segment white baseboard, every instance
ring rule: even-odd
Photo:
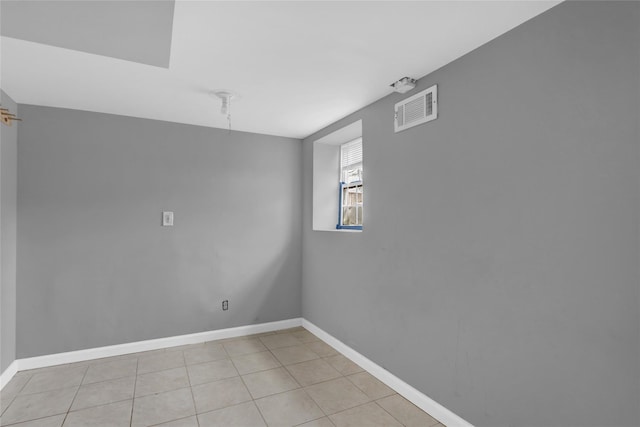
[[[18,371],[18,362],[19,361],[15,360],[0,374],[0,390],[9,382]]]
[[[0,376],[0,389],[10,381],[17,371],[33,369],[83,361],[159,349],[236,337],[290,328],[302,325],[302,318],[294,318],[285,320],[230,328],[191,334],[135,342],[47,355],[15,360]]]
[[[439,421],[449,427],[474,427],[470,423],[435,401],[372,361],[310,322],[302,318],[295,318],[280,321],[251,325],[177,336],[74,351],[15,360],[0,376],[0,390],[9,382],[18,371],[52,366],[152,350],[211,341],[285,329],[300,326],[304,327],[351,360],[359,365],[388,386]]]
[[[363,368],[385,384],[442,423],[448,427],[473,427],[473,425],[394,375],[385,369],[305,319],[302,319],[302,326],[317,336],[345,356]]]

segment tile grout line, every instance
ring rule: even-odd
[[[313,401],[320,410],[324,416],[325,417],[329,420],[329,416],[325,411],[313,397],[313,396],[310,395],[304,387],[302,389],[307,396]],[[316,418],[319,419],[324,417],[319,417],[321,418]],[[313,421],[315,420],[310,420]]]
[[[384,409],[381,405],[377,404],[377,401],[373,399],[369,401],[343,410],[330,415],[336,415],[364,406],[372,403],[376,405],[400,424],[405,427],[407,426],[399,420],[390,413]],[[436,425],[432,426],[430,427],[436,427]],[[389,397],[390,396],[386,396],[384,397]]]
[[[399,423],[403,426],[407,426],[402,422],[396,417],[379,404],[377,403],[377,399],[376,401],[373,402],[385,412],[388,414]],[[386,398],[384,397],[379,399],[378,400],[380,400]],[[385,397],[390,397],[388,396],[387,396]]]
[[[244,380],[243,376],[239,375],[240,378],[248,393],[251,398],[251,401],[254,406],[258,411],[259,414],[265,425],[266,426],[268,426],[268,424],[258,405],[257,405],[253,396],[247,385]],[[232,363],[233,365],[233,361],[232,359]]]
[[[136,370],[135,375],[133,392],[132,399],[132,404],[130,418],[130,427],[132,426],[133,416],[135,404],[135,396],[138,377],[138,375],[139,357],[137,357],[136,360]]]
[[[271,349],[268,350],[272,355],[281,365],[279,368],[283,368],[293,379],[298,386],[299,386],[296,390],[300,389],[304,389],[304,388],[291,373],[287,368],[285,364],[281,362],[273,352],[272,353]],[[275,393],[271,395],[281,394],[279,393]],[[293,390],[288,390],[291,391]],[[283,393],[285,392],[280,392]],[[262,396],[265,397],[267,396]]]
[[[2,414],[3,415],[12,404],[15,399],[19,396],[19,392],[18,392],[10,398],[10,402],[5,408],[5,409],[0,412],[0,418]],[[24,386],[20,389],[24,388]]]
[[[324,417],[326,417],[333,425],[333,423],[329,418],[329,416],[325,411],[313,397],[307,392],[306,387],[309,387],[307,386],[302,386],[302,389],[307,396],[312,400],[324,415]],[[309,348],[305,345],[305,347],[309,349],[309,351],[310,351],[318,356],[318,359],[322,360],[322,357],[321,357],[315,352]],[[344,375],[336,369],[337,372],[343,377],[344,377]],[[324,382],[331,381],[329,380],[325,381],[322,382]],[[318,360],[316,359],[311,359],[314,360]],[[294,376],[291,373],[292,377]],[[305,362],[301,362],[299,363],[303,363]]]
[[[63,420],[62,425],[64,425],[73,405],[86,376],[89,369],[89,365],[87,365],[84,372],[83,376],[71,402]]]
[[[298,388],[291,390],[284,391],[260,397],[260,399],[272,396],[276,396],[276,395],[298,390],[302,390],[318,407],[322,413],[326,416],[323,411],[306,391],[304,388],[290,372],[287,368],[286,365],[279,360],[272,350],[276,350],[277,348],[268,348],[263,341],[259,339],[263,345],[266,349],[274,358],[281,366],[275,368],[259,371],[254,372],[252,373],[260,372],[264,372],[270,370],[283,368],[287,373],[294,381],[298,386]],[[266,425],[268,426],[268,424],[264,416],[264,415],[260,409],[259,405],[256,404],[256,400],[253,396],[244,382],[244,379],[241,374],[240,377],[252,398],[252,401],[257,409]],[[291,346],[279,347],[279,348],[283,348],[296,346],[300,344],[296,344]],[[315,420],[310,420],[307,422],[314,421]],[[313,352],[310,348],[309,350]],[[249,373],[245,375],[252,374]]]
[[[340,376],[333,378],[321,381],[305,386],[301,385],[301,389],[318,407],[325,416],[309,421],[314,421],[321,418],[327,418],[332,425],[336,424],[330,419],[330,415],[335,415],[335,414],[350,410],[370,403],[374,403],[378,406],[374,399],[369,396],[355,384],[349,379],[347,374],[341,372],[328,362],[325,359],[332,356],[323,357],[318,354],[306,345],[307,343],[302,343],[305,347],[318,356],[318,358],[300,362],[294,363],[287,365],[283,364],[282,366],[294,379],[294,381],[300,385],[300,384],[295,377],[288,368],[288,366],[298,365],[304,363],[315,360],[322,360],[334,369]],[[344,378],[351,384],[363,393],[370,400],[366,402],[333,414],[327,414],[313,397],[305,390],[309,387],[339,379],[340,378]],[[350,373],[349,375],[354,375],[360,372]],[[309,341],[312,342],[321,342],[321,340],[317,340],[315,341]],[[276,395],[282,393],[277,393],[272,395]],[[365,371],[359,371],[362,372],[367,372]],[[342,354],[338,352],[337,354]],[[301,425],[306,423],[302,423]]]
[[[262,344],[265,348],[259,350],[237,355],[232,357],[224,345],[220,340],[206,341],[198,344],[203,344],[212,343],[219,344],[222,351],[230,361],[242,383],[249,393],[250,401],[257,407],[262,420],[268,425],[261,410],[256,403],[257,400],[267,397],[282,394],[296,390],[303,390],[305,395],[315,403],[325,418],[333,425],[336,424],[328,417],[366,405],[370,403],[374,403],[387,414],[402,425],[405,425],[396,417],[379,404],[378,401],[399,394],[392,389],[393,394],[376,398],[372,398],[349,377],[361,373],[369,373],[369,371],[361,369],[356,372],[350,372],[349,368],[345,369],[346,373],[344,373],[328,362],[328,359],[337,356],[347,357],[339,352],[330,355],[322,356],[307,346],[310,344],[317,343],[325,343],[320,339],[313,341],[303,342],[292,334],[295,332],[288,332],[289,335],[297,339],[300,343],[288,345],[282,347],[270,348],[265,345],[261,338],[269,336],[275,336],[275,333],[257,337],[256,341]],[[254,398],[248,388],[243,376],[240,373],[234,361],[233,357],[240,357],[268,352],[280,366],[268,368],[246,373],[245,375],[253,374],[281,368],[291,377],[298,386],[296,389],[283,391],[260,397],[259,399]],[[350,385],[351,384],[368,398],[368,401],[350,408],[345,409],[334,414],[328,415],[313,398],[307,391],[308,388],[321,384],[340,379],[345,377]],[[323,380],[303,387],[292,373],[289,368],[295,366],[305,363],[314,361],[315,360],[322,361],[326,363],[340,375],[337,377]],[[304,360],[286,365],[284,364],[275,356],[274,351],[295,346],[303,346],[309,351],[317,356],[317,359]],[[187,365],[186,360],[185,349],[165,349],[165,351],[182,351],[181,358],[186,373],[195,413],[196,423],[200,426],[193,388],[190,378],[188,366],[195,366],[213,362],[219,359],[197,363],[191,365]],[[70,413],[79,393],[80,388],[85,385],[84,382],[88,376],[88,372],[93,364],[89,363],[85,367],[81,381],[76,390],[70,405],[65,414],[64,412],[63,424],[65,423]],[[3,415],[11,405],[12,406],[15,400],[28,385],[34,381],[34,377],[37,373],[30,374],[26,380],[12,397],[9,403],[3,412]],[[139,356],[135,356],[136,360],[136,368],[134,380],[134,384],[130,420],[130,427],[132,426],[133,416],[136,398],[135,394],[137,389],[137,384],[139,369]],[[113,381],[121,380],[128,377],[121,377],[117,378],[109,378],[89,384],[98,384]],[[432,427],[445,427],[435,419],[436,423]],[[46,393],[47,391],[41,392],[29,393],[24,396],[42,393]],[[56,416],[55,414],[35,419],[41,419]],[[82,409],[86,409],[106,405],[95,405]],[[68,369],[73,369],[74,362],[68,365]],[[156,371],[149,372],[151,373],[164,371],[168,369],[161,369]],[[123,402],[125,399],[114,402],[109,402],[108,404]],[[109,361],[108,358],[102,358],[105,363]],[[306,422],[314,421],[323,418],[320,417]],[[225,378],[214,381],[208,381],[211,383],[223,380]],[[222,409],[232,407],[237,405],[229,405]],[[129,353],[132,355],[136,355],[139,353]],[[170,420],[165,422],[171,422],[177,420]],[[243,337],[239,337],[238,340],[243,339]],[[46,372],[44,367],[42,372]],[[18,423],[25,422],[20,420]],[[123,356],[114,356],[118,358]],[[180,418],[189,418],[190,416]],[[153,352],[159,351],[155,349]],[[284,336],[286,333],[282,333]],[[128,357],[123,359],[128,359]]]
[[[71,412],[71,408],[76,399],[80,389],[84,384],[88,371],[92,364],[90,363],[85,366],[82,378],[77,390],[71,403],[70,407],[65,415],[65,420],[67,415]],[[132,398],[132,402],[135,398],[135,391],[137,388],[137,380],[139,369],[139,358],[136,353],[131,353],[131,355],[137,355],[130,359],[136,358],[136,372],[134,378],[134,395]],[[90,384],[98,384],[111,381],[114,381],[125,378],[127,377],[122,377],[120,378],[110,378],[99,381],[94,382]],[[18,392],[22,391],[33,378],[34,374],[32,374],[23,385]],[[271,353],[270,349],[265,347],[264,352],[269,351],[270,353],[278,363],[280,363],[273,353]],[[233,365],[233,358],[229,357],[228,353],[222,344],[222,349],[232,362]],[[186,360],[184,356],[184,351],[182,357],[185,368],[186,368]],[[74,362],[68,365],[68,369],[73,369]],[[86,408],[81,409],[86,409],[100,406],[104,405],[93,405]],[[116,402],[109,402],[112,403],[118,403],[129,399],[123,399]],[[131,419],[130,424],[132,424],[133,408],[133,403],[132,408]],[[238,376],[242,377],[237,370],[234,363],[234,368],[236,369]],[[191,390],[192,394],[192,398],[194,399],[194,409],[195,407],[195,400],[193,395],[193,391]],[[104,363],[108,363],[108,358],[104,358]],[[190,384],[190,378],[187,371],[187,377]],[[39,391],[35,393],[29,393],[29,395],[41,393]],[[19,395],[17,394],[13,396],[13,400]],[[256,352],[252,353],[246,353],[249,354],[255,354]],[[213,343],[217,341],[209,341]],[[285,367],[282,365],[278,367]],[[202,363],[207,363],[206,361]],[[299,383],[296,381],[297,385]],[[294,344],[297,345],[299,344]],[[43,368],[46,369],[48,368]],[[152,371],[155,372],[157,371]],[[294,380],[295,382],[295,377]],[[244,384],[244,380],[243,381]]]
[[[189,384],[189,388],[192,399],[194,410],[194,418],[195,416],[197,426],[200,427],[200,425],[198,415],[198,409],[196,405],[195,398],[193,391],[193,387],[191,383],[190,376],[188,370],[184,353],[184,349],[182,352],[183,361],[187,379]]]
[[[75,386],[68,386],[64,387],[58,387],[53,389],[35,392],[25,393],[19,395],[21,396],[27,396],[44,393],[62,389],[74,387]],[[102,380],[84,384],[84,383],[79,384],[82,385],[91,385],[96,384],[128,378],[128,376],[124,376],[126,377],[119,377],[107,379]],[[87,368],[91,367],[91,365],[87,365]],[[84,380],[84,375],[82,380],[83,382]],[[72,368],[67,368],[70,369],[74,369]],[[17,394],[16,397],[18,396]]]
[[[4,427],[14,427],[20,424],[29,423],[34,422],[32,421],[37,421],[62,415],[65,415],[65,420],[66,418],[66,414],[61,413],[59,414],[55,414],[42,417],[36,418],[29,420],[18,421],[14,423],[3,425],[1,426]]]

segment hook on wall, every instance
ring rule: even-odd
[[[0,121],[4,124],[8,126],[11,126],[13,121],[21,121],[21,119],[17,117],[16,116],[15,114],[11,113],[8,109],[0,107]]]

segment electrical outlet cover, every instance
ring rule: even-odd
[[[174,215],[173,212],[167,211],[163,211],[162,224],[164,226],[173,226]]]

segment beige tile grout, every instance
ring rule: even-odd
[[[12,396],[11,395],[10,402],[4,409],[5,410],[0,411],[0,418],[12,404],[15,399],[19,394],[16,394]]]
[[[265,425],[268,426],[268,424],[258,405],[256,405],[255,400],[249,389],[249,388],[243,378],[242,375],[239,375],[240,378],[251,399],[251,401],[258,411]]]
[[[65,419],[63,421],[63,425],[66,418],[66,414],[64,413],[57,413],[59,414],[48,415],[48,416],[31,419],[30,420],[18,421],[14,423],[5,425],[2,425],[2,427],[14,427],[20,424],[35,421],[41,420],[58,416],[65,415]]]
[[[129,422],[130,427],[132,426],[133,416],[134,411],[135,407],[135,398],[136,390],[138,379],[138,372],[139,358],[137,358],[136,361],[136,372],[133,390],[132,398],[132,402],[130,418],[130,424]]]
[[[403,423],[386,410],[380,405],[376,401],[382,399],[382,398],[379,399],[372,399],[367,402],[360,404],[350,408],[345,409],[327,416],[329,418],[332,416],[340,414],[354,409],[363,406],[367,405],[372,403],[375,404],[386,413],[390,415],[396,421],[403,426],[405,426],[405,424]],[[435,425],[431,427],[436,427],[436,425]],[[386,396],[384,397],[388,397],[390,396]]]
[[[287,333],[291,334],[301,331],[305,331],[310,332],[303,328],[300,329],[296,328],[285,332],[275,332],[235,338],[233,341],[245,339],[255,339],[263,345],[265,349],[237,355],[231,356],[224,344],[233,340],[227,339],[210,341],[194,344],[189,344],[195,348],[204,345],[214,343],[220,345],[226,357],[197,363],[187,364],[184,352],[190,349],[180,345],[181,349],[173,348],[158,350],[151,350],[159,355],[169,351],[182,351],[182,367],[185,369],[194,407],[195,414],[180,418],[180,419],[187,418],[194,416],[199,427],[199,420],[198,415],[204,414],[213,411],[207,411],[202,413],[198,413],[188,368],[192,366],[200,365],[226,359],[231,361],[236,373],[249,393],[252,402],[257,408],[263,420],[267,425],[266,420],[259,407],[255,402],[260,399],[285,393],[297,390],[302,390],[320,409],[324,416],[317,419],[326,417],[332,424],[334,424],[330,417],[307,392],[307,388],[320,384],[336,380],[341,378],[345,378],[366,396],[369,400],[362,404],[344,410],[330,415],[335,415],[370,403],[374,403],[395,419],[402,424],[399,420],[383,408],[377,401],[397,394],[392,388],[393,394],[374,399],[369,396],[357,385],[348,377],[367,371],[363,370],[356,372],[345,373],[341,372],[328,362],[327,359],[340,355],[345,356],[339,352],[326,356],[321,356],[306,345],[316,342],[325,342],[320,339],[309,341],[302,341],[293,335],[299,342],[295,344],[272,348],[267,347],[265,343],[259,338],[267,336],[282,335]],[[284,368],[298,386],[296,389],[275,393],[255,399],[251,394],[243,377],[245,376],[265,371]],[[333,378],[317,382],[306,386],[302,386],[288,368],[290,367],[311,361],[314,360],[322,360],[329,364],[340,376]],[[264,369],[260,369],[256,371],[240,374],[234,359],[245,355],[267,352],[281,365],[276,367]],[[278,349],[291,347],[303,345],[316,355],[317,359],[286,364],[282,363],[272,351]],[[130,427],[132,424],[136,398],[135,393],[139,376],[147,374],[159,372],[174,368],[161,369],[139,374],[139,362],[141,355],[146,356],[148,352],[142,352],[138,353],[130,353],[126,355],[136,359],[136,369],[130,419]],[[71,410],[71,408],[76,399],[80,389],[84,385],[84,380],[91,365],[96,365],[98,360],[102,363],[113,361],[120,359],[123,355],[96,359],[95,363],[78,362],[79,364],[86,363],[85,370],[81,381],[77,388],[71,403],[65,415],[63,424]],[[33,371],[25,382],[15,394],[3,412],[4,413],[13,403],[16,397],[23,395],[28,395],[49,392],[54,390],[49,390],[36,393],[20,394],[37,373],[42,372],[46,372],[46,368],[40,368]],[[111,378],[89,384],[96,384],[131,377],[129,376],[115,378]],[[74,368],[74,363],[51,367],[58,368],[68,365],[68,368]],[[107,403],[109,404],[122,402],[130,399],[124,399]],[[215,410],[229,408],[238,404],[223,407]],[[173,390],[168,390],[164,392],[174,391],[185,388],[181,387]],[[95,405],[83,409],[93,408],[104,405]],[[203,384],[211,383],[223,380],[223,379],[212,381]],[[433,427],[441,427],[440,422]],[[168,420],[163,422],[178,421],[177,420]],[[42,417],[37,419],[48,418]]]
[[[76,387],[78,387],[70,404],[66,412],[65,416],[63,420],[62,425],[64,425],[74,403],[79,391],[82,384],[87,374],[89,366],[86,366],[85,369],[84,373],[79,385]]]
[[[93,405],[78,409],[74,410],[69,409],[68,413],[82,411],[88,409],[92,409],[97,407],[109,405],[117,403],[121,403],[121,402],[133,400],[133,398],[128,398],[126,399],[122,399],[111,402],[95,405]]]
[[[200,425],[199,420],[197,416],[198,409],[197,408],[195,400],[195,397],[193,393],[193,388],[186,364],[186,359],[184,355],[184,351],[182,351],[183,361],[186,365],[184,366],[187,378],[189,385],[190,393],[191,393],[194,411],[194,415],[196,419],[196,423],[199,427]]]

